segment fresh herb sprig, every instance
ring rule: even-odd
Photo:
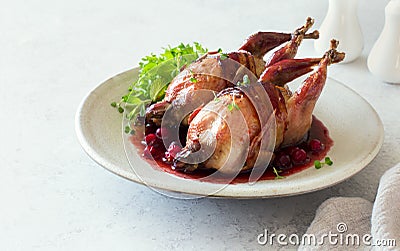
[[[234,100],[232,102],[227,105],[228,110],[231,112],[235,109],[238,110],[240,110],[240,107],[236,104]]]
[[[224,60],[228,58],[229,57],[228,54],[223,52],[221,48],[219,48],[217,52],[220,54],[219,57],[220,60]]]
[[[134,119],[138,116],[144,116],[145,114],[146,107],[153,102],[159,101],[164,97],[166,89],[174,77],[179,74],[181,70],[207,52],[208,50],[195,41],[193,45],[180,43],[182,44],[175,47],[168,47],[164,49],[164,52],[159,55],[151,54],[142,58],[139,64],[140,69],[138,79],[132,83],[129,89],[129,92],[121,98],[120,102],[112,102],[110,106],[117,108],[120,113],[124,113],[124,108],[129,110],[128,119]]]
[[[198,82],[193,72],[190,70],[191,77],[190,78],[190,82],[195,83],[197,83]]]
[[[285,177],[280,175],[279,173],[283,172],[282,171],[278,170],[274,167],[273,166],[273,171],[275,175],[275,179],[284,179]]]
[[[324,162],[318,161],[320,160],[315,160],[314,162],[314,166],[317,170],[318,169],[322,168],[325,164],[329,166],[333,165],[333,161],[328,157],[325,157]]]
[[[243,81],[238,81],[236,85],[240,87],[244,87],[249,85],[250,84],[250,80],[248,75],[246,73],[243,77]]]

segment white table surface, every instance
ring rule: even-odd
[[[194,200],[176,200],[156,194],[146,187],[125,180],[110,173],[93,162],[81,149],[74,132],[74,115],[84,95],[102,81],[118,73],[136,66],[141,57],[169,44],[174,45],[180,42],[199,41],[209,48],[235,49],[247,35],[255,31],[271,29],[289,31],[302,24],[308,15],[316,19],[316,27],[320,26],[328,6],[327,1],[309,0],[295,1],[283,0],[255,1],[233,0],[115,1],[1,1],[0,14],[0,218],[0,250],[72,250],[205,249],[252,249],[265,248],[257,244],[256,237],[265,228],[276,233],[304,233],[313,218],[318,205],[331,196],[360,196],[373,202],[380,177],[384,171],[400,161],[399,142],[400,86],[383,84],[367,71],[366,58],[384,23],[384,7],[388,1],[366,0],[360,1],[359,16],[365,39],[365,46],[362,56],[353,63],[331,67],[329,75],[353,88],[372,104],[382,119],[385,130],[384,144],[376,159],[360,173],[339,185],[314,193],[286,198],[257,200],[204,199]],[[312,42],[304,42],[299,55],[313,55]]]

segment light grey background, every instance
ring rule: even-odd
[[[366,67],[366,57],[384,24],[384,7],[388,1],[366,0],[360,1],[359,16],[365,40],[363,55],[354,63],[332,67],[329,75],[354,89],[370,102],[382,118],[385,129],[385,142],[376,159],[359,174],[343,183],[322,191],[288,198],[259,200],[227,200],[207,199],[183,201],[164,197],[143,186],[129,182],[108,172],[94,163],[80,148],[74,133],[74,115],[79,103],[86,93],[104,80],[120,72],[137,66],[141,57],[152,52],[159,52],[161,47],[182,42],[198,41],[210,48],[232,50],[239,46],[246,36],[258,30],[279,30],[290,31],[302,24],[308,15],[316,19],[316,28],[320,25],[327,10],[328,1],[308,0],[290,0],[248,1],[241,0],[143,1],[57,1],[44,0],[40,1],[0,1],[0,250],[83,250],[189,249],[247,249],[268,248],[257,245],[256,237],[265,228],[274,233],[304,233],[320,203],[331,196],[360,196],[373,202],[380,176],[387,169],[400,161],[399,142],[400,87],[382,83],[370,74]],[[304,42],[299,55],[314,56],[312,42]]]

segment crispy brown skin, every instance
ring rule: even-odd
[[[195,151],[213,145],[215,149],[212,155],[203,163],[205,168],[224,169],[224,172],[234,172],[239,160],[245,159],[242,170],[253,168],[257,156],[257,141],[262,132],[260,120],[266,118],[260,118],[252,102],[237,88],[229,88],[219,93],[218,100],[212,100],[192,118],[187,135],[187,144],[183,151]],[[306,79],[297,91],[293,94],[289,91],[268,81],[261,83],[267,93],[271,103],[273,111],[261,113],[268,118],[272,113],[275,117],[276,129],[275,147],[297,144],[309,129],[312,121],[312,114],[316,103],[321,93],[326,81],[328,65],[344,60],[344,54],[336,51],[337,44],[333,44],[331,49],[321,59],[317,70]],[[314,64],[316,59],[308,59],[310,63]],[[232,102],[236,104],[235,108],[229,107]],[[296,65],[297,61],[293,60],[292,64]],[[305,70],[310,66],[305,64]],[[232,156],[237,156],[237,160]]]

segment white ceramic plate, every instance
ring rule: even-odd
[[[316,106],[314,113],[328,128],[334,144],[328,154],[334,162],[333,166],[327,166],[320,169],[310,168],[280,180],[268,180],[260,181],[252,185],[247,183],[231,184],[211,195],[215,197],[250,198],[259,198],[295,195],[319,190],[334,185],[347,179],[363,169],[377,154],[383,142],[383,124],[372,106],[356,93],[344,85],[332,79],[328,79],[324,90]],[[138,69],[134,68],[111,78],[97,87],[85,97],[76,114],[76,132],[80,143],[88,155],[101,166],[118,175],[134,182],[143,183],[142,179],[135,175],[128,162],[124,149],[122,127],[122,116],[110,106],[110,102],[119,100],[125,93],[130,83],[137,77]],[[200,195],[208,195],[210,190],[217,188],[216,184],[181,178],[154,169],[135,152],[131,151],[133,155],[134,165],[139,165],[142,170],[147,169],[158,172],[158,176],[146,177],[146,184],[159,189],[187,194]]]

